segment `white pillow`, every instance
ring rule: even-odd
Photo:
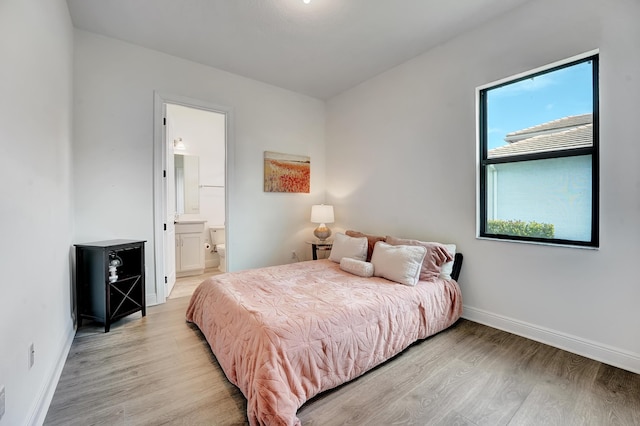
[[[445,279],[451,279],[451,275],[453,268],[454,261],[450,261],[443,264],[441,268],[440,278]],[[449,253],[454,257],[456,253],[456,244],[443,244]]]
[[[366,260],[368,243],[368,239],[364,237],[357,238],[348,236],[342,233],[336,233],[334,239],[331,251],[328,259],[340,264],[342,258],[346,257],[364,261]]]
[[[354,258],[343,257],[340,262],[340,268],[345,271],[350,273],[356,275],[363,277],[372,277],[374,272],[374,266],[369,262],[353,259]]]
[[[375,276],[382,277],[392,281],[411,286],[415,286],[419,279],[422,263],[427,251],[425,247],[421,246],[397,245],[392,245],[382,242],[377,242],[374,247],[371,262],[373,264]]]

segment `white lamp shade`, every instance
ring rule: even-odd
[[[334,213],[333,206],[329,205],[323,205],[313,205],[311,211],[311,223],[334,223]]]

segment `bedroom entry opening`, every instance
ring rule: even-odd
[[[178,278],[193,277],[209,272],[225,271],[227,260],[226,228],[227,224],[227,129],[228,111],[210,106],[163,98],[161,103],[163,133],[162,196],[161,217],[162,237],[155,242],[163,247],[156,250],[156,255],[163,256],[162,266],[157,265],[157,303],[163,303],[169,297]]]

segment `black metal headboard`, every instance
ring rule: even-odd
[[[454,280],[458,280],[462,265],[463,261],[463,257],[462,253],[456,253],[454,257],[454,262],[452,271],[451,276]]]

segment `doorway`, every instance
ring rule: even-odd
[[[155,295],[150,294],[150,285],[147,290],[147,304],[165,303],[176,280],[176,259],[187,255],[196,258],[191,259],[189,265],[201,263],[204,268],[217,268],[221,258],[215,247],[215,242],[210,239],[209,227],[225,229],[226,241],[225,256],[222,260],[226,269],[229,257],[228,209],[229,154],[230,140],[229,135],[230,109],[187,98],[156,94],[155,104],[157,124],[154,151],[156,167],[154,177],[156,199],[154,203],[155,233]],[[175,243],[183,237],[175,234],[175,223],[201,223],[199,234],[190,235],[191,250],[185,250]]]

